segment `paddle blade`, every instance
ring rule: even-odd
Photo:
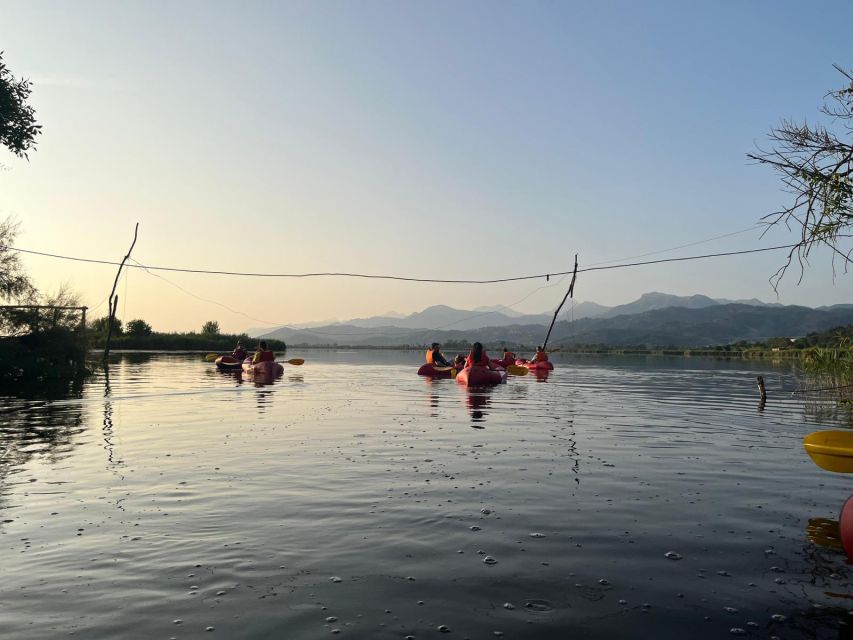
[[[450,373],[450,375],[451,379],[455,379],[458,373],[458,370],[455,368],[451,368]]]
[[[210,353],[205,356],[205,361],[210,362],[212,362],[216,360],[219,356],[219,354],[214,353]]]
[[[523,366],[517,365],[508,365],[506,368],[507,373],[511,375],[522,376],[527,375],[529,372],[528,368]]]
[[[299,358],[295,358],[285,361],[289,364],[298,366],[303,364],[304,363],[304,359]]]

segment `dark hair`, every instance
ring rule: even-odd
[[[505,347],[503,349],[504,354],[505,353],[509,352],[509,349]]]
[[[478,363],[482,359],[483,351],[483,346],[480,342],[476,342],[472,344],[471,356],[473,363]]]
[[[431,348],[436,348],[440,346],[441,345],[437,342],[433,342],[431,345]]]
[[[538,351],[542,351],[543,349],[543,347],[541,346],[537,346],[536,350]]]
[[[267,343],[264,341],[260,341],[259,346],[262,350],[267,350]]]

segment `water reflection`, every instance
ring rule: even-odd
[[[466,403],[470,411],[472,427],[482,429],[484,428],[481,423],[484,423],[488,414],[484,409],[490,405],[491,399],[491,389],[485,388],[468,388],[466,391]]]

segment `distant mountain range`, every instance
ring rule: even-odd
[[[755,341],[781,336],[794,337],[853,323],[853,303],[815,309],[762,302],[758,300],[734,301],[698,295],[682,297],[653,291],[628,304],[611,307],[585,302],[562,314],[552,333],[551,344],[597,344],[613,346],[674,346],[697,347],[731,343],[742,340]],[[462,310],[438,304],[407,316],[391,313],[380,316],[318,326],[284,327],[265,333],[261,336],[284,340],[290,344],[372,346],[417,345],[431,342],[468,341],[479,340],[493,345],[497,343],[534,345],[542,340],[554,314],[523,314],[500,307],[483,307],[473,310]]]

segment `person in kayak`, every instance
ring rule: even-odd
[[[466,358],[463,354],[458,354],[454,359],[453,365],[457,370],[461,370],[465,366]]]
[[[238,361],[242,361],[249,355],[243,345],[242,340],[238,340],[235,348],[232,352],[231,356]]]
[[[535,363],[545,362],[549,361],[547,352],[543,348],[542,346],[537,346],[536,351],[531,361]]]
[[[266,361],[275,362],[275,353],[267,349],[267,343],[264,341],[260,341],[256,351],[252,359],[252,363],[255,364]]]
[[[440,343],[434,342],[426,353],[426,362],[435,366],[450,366],[450,364],[443,355],[440,350]]]
[[[517,357],[515,353],[504,347],[503,352],[503,357],[502,362],[505,367],[511,364],[514,364]]]
[[[495,367],[489,358],[482,344],[478,342],[472,344],[472,348],[466,360],[466,366],[485,366],[492,370],[496,370]]]

